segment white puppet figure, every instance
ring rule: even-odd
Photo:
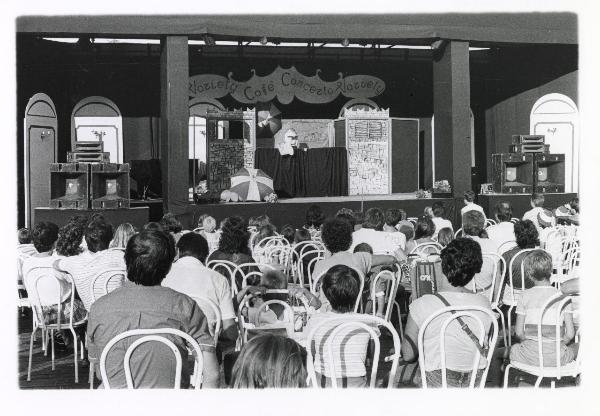
[[[281,155],[294,155],[294,148],[298,148],[298,137],[297,132],[293,129],[288,129],[284,136],[284,141],[279,144],[278,148]]]

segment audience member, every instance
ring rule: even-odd
[[[370,245],[375,253],[380,254],[388,254],[403,257],[403,253],[399,252],[404,249],[406,244],[404,235],[400,232],[391,239],[388,232],[383,231],[385,220],[383,212],[377,208],[369,208],[365,215],[365,220],[360,230],[352,232],[352,244],[349,250],[353,250],[356,245],[362,243],[366,243]]]
[[[399,231],[405,235],[406,240],[405,253],[410,254],[417,244],[414,239],[415,233],[415,229],[412,223],[407,221],[406,223],[400,225]]]
[[[17,251],[18,255],[23,256],[29,256],[36,253],[35,247],[33,245],[30,231],[26,228],[22,228],[18,230],[17,236],[19,243],[17,247]]]
[[[500,254],[508,249],[508,242],[515,241],[514,228],[514,224],[511,220],[513,215],[512,208],[509,202],[505,201],[498,203],[495,208],[495,217],[497,224],[487,227],[486,230],[489,239],[496,243],[501,251]],[[503,244],[507,248],[503,250]]]
[[[321,207],[317,205],[311,205],[308,209],[306,213],[306,223],[303,228],[307,229],[311,234],[311,239],[315,239],[316,237],[320,235],[320,228],[324,220],[324,216]]]
[[[530,204],[532,209],[528,211],[523,215],[522,220],[528,220],[532,221],[534,225],[535,225],[539,233],[540,227],[538,221],[538,214],[543,211],[544,201],[545,203],[545,198],[543,194],[537,193],[533,193],[531,197]]]
[[[461,210],[461,218],[466,213],[473,210],[480,212],[483,216],[486,220],[486,215],[483,209],[480,205],[475,204],[475,199],[476,195],[473,191],[469,190],[464,192],[464,202],[465,206]]]
[[[354,211],[354,217],[356,222],[354,227],[354,231],[356,231],[360,230],[365,219],[365,213],[362,211]]]
[[[539,238],[541,247],[544,247],[548,236],[553,230],[556,225],[556,218],[553,212],[544,208],[543,210],[539,212],[537,218]]]
[[[361,243],[357,245],[356,245],[353,251],[353,253],[357,253],[362,252],[368,253],[372,255],[373,253],[372,247],[369,244],[365,243]]]
[[[435,230],[432,238],[436,240],[440,229],[446,228],[450,228],[452,231],[453,229],[452,223],[448,220],[443,217],[446,215],[446,209],[443,203],[438,201],[433,204],[432,209],[433,215],[431,219],[435,226]]]
[[[131,329],[175,328],[192,336],[199,344],[202,351],[203,367],[203,387],[218,387],[219,375],[219,367],[216,358],[214,340],[210,333],[208,321],[196,302],[189,297],[169,288],[160,286],[162,281],[170,270],[175,254],[173,242],[165,233],[154,231],[143,231],[129,240],[125,253],[128,279],[135,284],[124,286],[100,298],[93,304],[89,313],[87,336],[90,364],[96,365],[103,349],[110,340],[119,334]],[[171,350],[160,343],[148,343],[141,346],[131,358],[132,377],[138,387],[145,388],[167,388],[174,385],[174,368]],[[106,358],[106,366],[111,388],[122,388],[126,387],[121,346]],[[171,341],[175,343],[183,359],[181,386],[187,389],[192,369],[187,358],[188,350],[180,337],[170,336]]]
[[[354,230],[357,223],[357,221],[355,217],[355,213],[350,209],[346,208],[342,208],[336,213],[336,217],[338,218],[342,218],[348,221],[352,226]]]
[[[297,388],[306,387],[307,374],[306,367],[306,352],[300,345],[290,338],[269,334],[265,334],[254,337],[244,345],[233,367],[231,388]]]
[[[482,253],[498,254],[498,245],[492,240],[486,237],[482,238],[483,233],[485,229],[485,217],[477,210],[470,210],[465,213],[462,220],[463,226],[463,237],[472,239],[480,245]],[[483,292],[487,297],[491,288],[494,273],[495,261],[489,257],[484,260],[481,272],[476,274],[471,283],[467,285],[467,288],[473,290],[473,286],[475,285],[477,292]],[[493,290],[496,292],[496,288],[501,285],[500,279],[497,279],[496,286]]]
[[[175,215],[171,213],[167,213],[163,215],[160,221],[160,226],[161,224],[163,230],[170,233],[174,239],[175,244],[178,242],[179,238],[183,235],[182,230],[182,225]]]
[[[427,206],[424,208],[423,215],[429,218],[433,218],[433,208],[431,206]]]
[[[143,230],[148,231],[165,231],[165,230],[161,224],[157,222],[148,222],[148,223],[144,225]]]
[[[385,220],[382,231],[388,234],[385,237],[388,242],[395,247],[398,247],[405,251],[406,246],[406,238],[403,234],[399,232],[397,226],[402,219],[402,213],[400,209],[391,208],[386,210],[385,215]]]
[[[90,291],[92,280],[98,273],[111,269],[125,269],[125,265],[122,251],[118,250],[108,250],[109,245],[113,237],[113,232],[111,224],[107,223],[102,217],[97,217],[89,222],[85,230],[85,238],[88,250],[82,252],[76,255],[57,260],[53,265],[57,270],[69,273],[73,279],[78,293],[87,311],[89,312],[93,299]],[[123,282],[112,279],[108,284],[109,291],[113,290],[120,286]]]
[[[560,361],[561,365],[567,364],[575,359],[577,352],[577,344],[567,345],[573,338],[575,334],[572,315],[570,305],[567,306],[561,322],[556,321],[558,302],[550,306],[546,311],[542,310],[545,303],[553,296],[561,292],[550,284],[550,278],[552,271],[552,257],[543,250],[536,250],[527,254],[523,260],[524,272],[529,280],[533,282],[534,286],[523,291],[517,303],[516,314],[515,332],[520,342],[512,345],[510,351],[510,361],[539,367],[538,327],[541,318],[542,320],[542,353],[544,366],[556,367],[556,324],[562,325],[560,344]]]
[[[136,232],[136,231],[132,224],[128,223],[124,223],[119,225],[115,231],[114,236],[108,248],[125,249],[129,240]]]
[[[214,217],[207,215],[205,215],[202,222],[202,229],[199,234],[206,239],[210,253],[218,249],[218,246],[221,234],[219,230],[216,229],[216,221]]]
[[[333,329],[341,318],[360,321],[365,319],[365,315],[353,312],[356,300],[360,293],[360,286],[359,275],[353,268],[342,264],[338,264],[328,269],[322,279],[321,290],[333,310],[312,315],[303,331],[307,336],[315,327],[319,326],[313,338],[314,345],[306,345],[314,351],[314,368],[321,387],[331,386],[331,364],[328,359],[328,339]],[[335,374],[340,376],[337,381],[339,386],[348,387],[366,387],[366,373],[365,360],[370,337],[367,332],[352,328],[341,332],[338,338],[332,342],[334,356],[339,358],[343,343],[344,358],[343,363],[336,362]],[[378,328],[372,328],[378,333]]]
[[[223,329],[225,338],[235,340],[238,333],[235,323],[236,314],[233,307],[230,283],[227,278],[215,271],[205,267],[203,263],[208,255],[208,245],[204,237],[195,233],[187,233],[181,237],[177,245],[179,256],[162,282],[162,286],[167,287],[189,296],[205,298],[216,304],[220,310],[222,322],[221,328]],[[209,321],[214,322],[216,317],[212,315],[212,310],[208,308],[203,309],[204,304],[200,303],[201,308]]]
[[[438,233],[437,240],[438,243],[444,247],[446,247],[453,239],[454,241],[454,233],[452,229],[448,227],[443,227],[445,228],[440,229]]]
[[[491,311],[490,302],[484,296],[474,293],[465,287],[482,268],[482,255],[480,246],[471,239],[459,238],[449,243],[441,252],[442,268],[443,274],[436,295],[424,295],[411,303],[401,348],[402,358],[407,363],[418,359],[417,338],[419,331],[425,320],[448,304],[452,306],[479,306]],[[447,382],[449,387],[468,387],[473,366],[474,342],[460,325],[451,325],[447,328],[445,341],[446,353]],[[440,328],[445,319],[450,317],[451,313],[445,313],[431,322],[424,334],[425,369],[428,387],[441,387],[442,383],[440,342],[439,338]],[[464,317],[464,321],[474,333],[478,333],[479,329],[471,318]],[[473,312],[484,321],[487,330],[491,327],[491,319],[481,312]],[[480,361],[476,380],[480,379],[487,362],[483,357]]]
[[[296,229],[291,225],[287,224],[281,228],[281,234],[284,238],[290,245],[294,243],[294,238],[296,233]]]
[[[570,200],[570,202],[559,207],[554,211],[558,221],[565,224],[572,225],[579,225],[579,197],[575,197]]]
[[[418,218],[415,228],[415,233],[414,238],[416,245],[425,243],[434,242],[433,236],[435,231],[435,226],[431,218],[425,215]]]

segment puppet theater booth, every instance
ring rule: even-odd
[[[62,224],[72,214],[101,208],[113,223],[133,222],[136,226],[158,218],[166,211],[175,213],[187,228],[193,228],[200,214],[207,213],[220,220],[229,215],[270,215],[281,224],[301,226],[309,204],[318,203],[328,215],[343,207],[364,211],[372,206],[405,208],[409,216],[418,216],[437,199],[445,202],[449,218],[458,224],[463,191],[485,185],[506,172],[492,164],[494,154],[508,154],[513,135],[543,134],[550,154],[564,154],[564,162],[542,164],[545,172],[560,187],[547,194],[548,206],[565,203],[578,192],[577,16],[563,13],[489,14],[318,16],[104,16],[20,17],[17,22],[18,149],[19,211],[19,225],[30,225],[43,219]],[[230,187],[230,176],[243,167],[258,168],[271,177],[280,202],[217,203],[214,197]],[[100,163],[129,164],[129,206],[92,206],[92,165]],[[55,206],[51,199],[68,184],[50,186],[50,164],[89,163],[88,208]],[[528,207],[530,187],[521,192],[492,185],[492,194],[479,196],[478,202],[489,212],[498,200],[511,200],[519,217]],[[300,145],[293,155],[281,155],[278,149],[288,129],[295,129]],[[417,199],[417,189],[430,189],[441,179],[450,182],[451,192],[433,193],[434,199]]]

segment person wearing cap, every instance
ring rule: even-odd
[[[548,236],[552,229],[556,224],[556,218],[553,212],[547,209],[543,209],[538,213],[537,217],[537,221],[539,234],[539,238],[541,246],[544,247]]]
[[[298,148],[298,135],[294,129],[288,129],[285,134],[283,142],[279,143],[278,147],[279,151],[282,156],[287,155],[294,155],[294,148]]]

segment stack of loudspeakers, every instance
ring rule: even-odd
[[[492,154],[493,172],[493,184],[495,192],[504,193],[553,193],[564,192],[565,170],[565,154],[549,154],[549,145],[545,144],[545,135],[512,135],[512,143],[509,147],[509,153]]]
[[[94,142],[78,142],[78,148],[73,152],[69,152],[67,157],[68,163],[54,163],[50,165],[50,187],[51,193],[49,207],[62,209],[97,210],[123,208],[130,208],[130,201],[129,164],[107,163],[109,153],[102,151],[102,143]]]

